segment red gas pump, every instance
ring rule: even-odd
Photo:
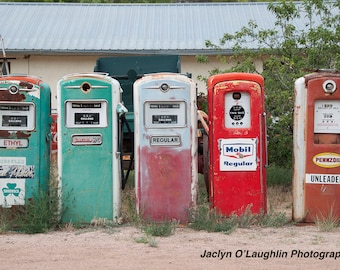
[[[331,216],[340,219],[340,93],[339,89],[340,83],[340,73],[321,72],[307,75],[296,80],[295,85],[294,128],[294,155],[293,178],[293,219],[297,221],[314,222],[318,219],[327,218]]]
[[[254,213],[267,212],[266,185],[267,146],[266,139],[266,118],[264,110],[264,79],[260,75],[244,73],[229,73],[212,76],[208,80],[209,138],[210,159],[209,174],[209,186],[211,207],[216,209],[225,215],[244,213],[247,209]]]

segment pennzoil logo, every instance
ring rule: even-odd
[[[318,166],[320,167],[327,168],[335,168],[340,166],[340,154],[329,152],[323,152],[325,153],[320,153],[314,156],[313,159],[313,163]]]

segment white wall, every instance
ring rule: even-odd
[[[181,56],[181,72],[184,73],[189,72],[187,73],[192,73],[192,78],[197,84],[198,89],[198,93],[202,93],[206,94],[207,92],[207,87],[205,83],[206,82],[199,81],[197,77],[200,76],[209,77],[209,70],[211,70],[217,67],[225,69],[232,67],[229,65],[220,63],[214,56],[209,57],[210,64],[205,64],[199,63],[196,61],[195,56]]]
[[[40,77],[43,81],[49,84],[51,88],[52,98],[52,108],[55,109],[57,105],[56,100],[57,84],[60,79],[64,76],[71,73],[88,72],[93,72],[94,67],[96,62],[97,56],[38,56],[32,55],[29,57],[20,56],[14,60],[10,60],[11,66],[11,73],[19,73],[32,75]]]
[[[181,56],[181,72],[184,73],[189,72],[187,73],[192,73],[192,79],[197,83],[198,89],[198,93],[203,92],[201,93],[207,94],[207,87],[205,83],[206,82],[199,81],[197,78],[199,75],[208,78],[209,76],[209,71],[218,68],[222,70],[230,69],[232,67],[233,63],[232,61],[227,61],[227,63],[223,63],[216,58],[216,56],[209,56],[209,64],[205,64],[199,63],[196,61],[195,56]],[[259,60],[254,62],[257,70],[260,72],[264,71],[263,70],[262,65],[262,61]]]

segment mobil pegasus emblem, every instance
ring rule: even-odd
[[[256,149],[257,139],[248,138],[244,138],[240,139],[220,139],[220,171],[252,171],[256,170],[257,166],[256,161]]]

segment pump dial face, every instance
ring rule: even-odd
[[[229,114],[230,118],[234,120],[235,121],[239,121],[243,119],[245,115],[245,111],[243,107],[239,105],[235,105],[233,106],[232,106],[229,112]]]

